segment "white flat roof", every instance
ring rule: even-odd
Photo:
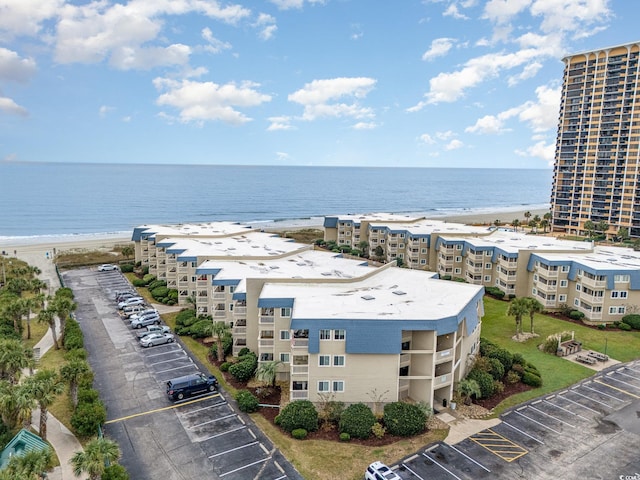
[[[497,247],[507,252],[516,253],[522,250],[540,250],[577,251],[591,251],[593,248],[592,242],[569,241],[541,235],[529,235],[518,232],[509,232],[500,230],[496,230],[489,235],[477,237],[451,237],[447,235],[441,235],[445,240],[460,241],[464,241],[477,247],[486,247],[488,246]]]
[[[156,242],[162,245],[172,243],[166,250],[184,250],[179,256],[200,257],[261,257],[278,256],[312,248],[312,246],[295,242],[290,239],[285,239],[276,235],[253,230],[249,230],[245,234],[226,237],[212,238],[197,238],[169,237]]]
[[[640,267],[640,252],[637,252],[630,248],[602,246],[596,246],[593,252],[575,253],[562,254],[558,253],[543,253],[537,254],[542,258],[552,261],[565,261],[569,260],[597,270],[632,270],[637,271]]]
[[[373,222],[371,221],[383,222],[387,221],[392,222],[412,222],[424,219],[424,216],[416,216],[405,214],[396,214],[390,213],[379,212],[375,213],[355,214],[326,215],[325,218],[329,217],[331,218],[335,217],[338,218],[338,222],[343,221],[351,221],[358,223],[364,221]]]
[[[440,280],[433,278],[434,273],[394,267],[381,268],[368,278],[347,283],[298,284],[294,283],[265,283],[259,298],[294,298],[293,317],[300,319],[376,319],[435,320],[458,315],[483,288],[482,286]]]
[[[215,276],[215,280],[242,280],[247,278],[310,279],[352,278],[361,276],[375,269],[366,265],[367,259],[350,259],[340,258],[338,254],[324,251],[307,250],[299,253],[295,253],[287,257],[275,259],[241,261],[237,260],[208,260],[199,265],[197,269],[222,269]],[[236,292],[245,290],[236,288]]]
[[[420,219],[422,220],[410,223],[395,223],[391,225],[383,223],[371,222],[369,228],[387,228],[394,231],[399,230],[405,230],[411,235],[429,234],[433,233],[448,234],[486,234],[490,232],[490,227],[484,226],[473,226],[460,223],[456,223],[438,220],[426,219]]]
[[[155,233],[151,237],[161,238],[170,237],[215,237],[232,235],[241,233],[245,233],[251,230],[248,226],[240,224],[236,222],[211,222],[207,223],[195,223],[175,224],[171,225],[165,224],[157,224],[141,225],[136,228]]]

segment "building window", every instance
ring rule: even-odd
[[[406,341],[401,344],[401,350],[410,350],[410,341]]]
[[[236,287],[232,285],[233,286],[229,286],[229,293],[234,293],[236,288]]]
[[[283,363],[289,363],[290,361],[290,354],[288,353],[280,353],[280,361]]]
[[[234,308],[234,304],[232,303],[230,303],[229,306],[228,310],[231,312],[232,312]]]
[[[319,366],[323,367],[324,366],[331,366],[330,355],[319,355]]]
[[[329,392],[329,381],[319,381],[318,384],[318,392]]]
[[[569,272],[569,268],[571,268],[567,265],[562,265],[561,270],[564,274],[565,273]]]
[[[290,340],[290,331],[288,330],[280,330],[280,340]]]
[[[346,332],[346,330],[342,329],[336,329],[338,330],[334,330],[334,340],[338,340],[340,341],[345,340]]]
[[[427,249],[426,248],[422,248],[421,251],[422,254],[426,254],[427,253]]]
[[[459,274],[461,273],[461,269],[459,268],[455,268],[454,271],[455,274]]]
[[[320,332],[320,340],[331,340],[331,330],[329,329],[321,329]]]
[[[490,250],[486,250],[488,251],[485,251],[485,256],[489,256],[488,257],[492,255],[492,252]]]
[[[421,265],[425,265],[426,263],[426,259],[421,259],[420,262]]]
[[[577,299],[574,299],[574,306],[579,306],[579,299],[575,298]]]
[[[614,275],[614,282],[617,283],[624,283],[629,282],[630,278],[630,275]]]
[[[627,298],[627,291],[620,291],[615,290],[611,291],[611,298]]]
[[[535,288],[532,289],[532,294],[535,295],[537,295],[537,289]]]
[[[490,263],[486,263],[485,265],[485,269],[492,269],[492,264]]]
[[[343,355],[335,355],[333,358],[333,366],[344,366],[345,364],[345,356]]]
[[[625,313],[626,307],[622,306],[611,306],[613,307],[609,307],[609,314],[614,315],[622,315]]]
[[[491,282],[491,276],[489,275],[485,275],[484,280],[484,282]]]
[[[566,298],[567,298],[566,294],[562,294],[558,296],[559,303],[560,302],[566,302]]]
[[[404,377],[409,376],[409,366],[404,366],[399,369],[399,375],[400,377]]]
[[[569,285],[568,284],[567,280],[561,280],[560,282],[560,286],[561,288],[565,288]]]
[[[461,244],[457,244],[455,247],[456,250],[460,251],[462,250],[462,246]]]
[[[334,392],[344,392],[344,381],[338,380],[336,380],[332,382]]]
[[[576,284],[576,291],[580,292],[581,290],[581,286],[580,284]]]
[[[287,307],[283,307],[285,308],[281,308],[281,317],[290,317],[291,315],[291,308]]]
[[[462,261],[462,257],[460,256],[456,256],[455,258],[455,262],[460,262]]]

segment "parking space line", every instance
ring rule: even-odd
[[[174,368],[163,370],[154,373],[159,374],[164,373],[181,369],[188,367],[191,368],[196,368],[197,371],[197,367],[194,365],[192,360],[190,360],[190,363],[186,365],[180,366]]]
[[[210,436],[203,439],[202,442],[205,441],[223,436],[233,432],[241,430],[247,428],[245,424],[236,428]]]
[[[634,372],[640,373],[640,370],[632,368],[629,366],[627,366],[623,367]]]
[[[238,447],[221,452],[217,453],[218,454],[211,455],[207,458],[214,458],[218,456],[233,452],[258,444],[259,442],[255,441],[257,442],[252,442]]]
[[[564,424],[572,428],[576,428],[576,426],[555,417],[529,404],[529,408],[538,412],[541,414],[551,418]]]
[[[622,400],[614,396],[598,390],[592,388],[585,385],[581,385],[587,389],[608,397],[618,401],[620,402],[624,402],[624,400]],[[595,382],[595,379],[594,381],[595,383],[599,383],[606,386],[606,384],[599,382]],[[604,404],[612,408],[614,408],[606,404]]]
[[[609,378],[614,381],[628,385],[628,386],[636,389],[640,389],[640,387],[629,383],[622,380],[616,378],[611,375],[608,375],[607,378]]]
[[[560,398],[567,401],[572,403],[576,405],[584,408],[596,414],[600,414],[601,413],[597,411],[570,399],[563,395],[560,395],[556,398]]]
[[[567,413],[581,418],[585,420],[589,420],[587,418],[580,415],[570,410],[555,404],[545,399],[544,398],[543,402],[551,406],[561,410]]]
[[[420,480],[425,480],[425,479],[412,470],[406,463],[403,463],[402,466],[416,477]]]
[[[640,399],[640,396],[631,393],[627,391],[617,387],[615,387],[599,380],[600,379],[594,379],[594,382],[601,384],[607,387],[625,394],[637,399]]]
[[[426,454],[427,453],[423,453],[421,454],[430,460],[442,469],[454,477],[458,480],[463,480],[445,467],[439,463],[434,459]]]
[[[201,411],[219,407],[220,406],[228,405],[226,401],[222,401],[214,404],[186,412],[182,412],[183,414],[188,415],[193,413],[197,413]]]
[[[637,376],[627,374],[622,371],[623,370],[625,370],[622,368],[617,370],[616,369],[616,373],[631,378],[635,380],[640,380],[640,378]]]
[[[232,414],[218,418],[209,420],[205,422],[191,426],[188,428],[192,429],[205,425],[217,422],[218,421],[224,420],[228,418],[234,417],[238,416],[235,414]]]
[[[513,425],[503,420],[502,423],[519,432],[524,435],[541,444],[545,443],[541,440],[516,427]]]
[[[118,418],[110,420],[105,421],[105,424],[110,424],[127,420],[133,418],[147,415],[159,412],[170,410],[186,404],[194,403],[204,400],[202,399],[197,399],[191,401],[180,404],[176,404],[169,406],[138,413]],[[211,398],[216,395],[218,396],[221,394],[216,394],[205,398]]]
[[[527,419],[532,422],[537,424],[545,428],[554,432],[554,433],[561,434],[562,432],[556,430],[548,426],[529,417],[525,415],[518,411],[515,411],[515,413]]]
[[[609,408],[614,408],[607,404],[598,400],[582,394],[575,389],[570,390],[570,391],[589,400],[602,405]],[[597,390],[593,390],[596,391],[598,394]],[[597,412],[598,414],[601,412]]]
[[[255,465],[268,461],[271,457],[268,457],[261,460],[256,461],[246,465],[230,471],[225,473],[219,474],[219,477],[223,477],[230,474],[240,471]]]
[[[153,366],[171,362],[182,360],[185,360],[183,359],[179,359],[174,358],[170,359],[164,360],[158,362],[150,363],[149,362],[148,366]]]
[[[528,450],[504,436],[491,429],[486,429],[469,437],[469,439],[476,443],[495,455],[507,462],[511,462],[519,458],[528,453]]]
[[[172,353],[172,351],[163,351],[165,352],[161,352],[152,354],[145,355],[145,358],[149,358],[159,356],[167,355],[168,353]],[[183,354],[186,355],[187,355],[185,351],[180,348],[176,348],[175,350],[182,350]],[[177,345],[175,345],[175,347],[180,347]]]
[[[490,473],[492,471],[488,469],[488,468],[481,464],[452,445],[444,444],[446,445],[465,457],[482,468],[486,471]]]

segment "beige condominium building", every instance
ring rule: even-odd
[[[588,220],[597,227],[601,222],[608,225],[607,236],[616,235],[622,227],[633,237],[640,237],[640,105],[638,65],[640,42],[621,45],[570,55],[563,59],[565,65],[556,146],[553,185],[551,197],[552,230],[572,234],[582,234],[589,229],[584,226]]]
[[[187,236],[169,227],[145,226],[134,229],[133,239],[136,243],[136,260],[153,267],[154,274],[171,282],[170,288],[178,288],[181,304],[188,306],[187,297],[195,298],[198,312],[212,316],[215,321],[224,321],[232,327],[234,353],[245,347],[257,353],[259,362],[279,361],[278,378],[290,384],[291,398],[318,401],[328,396],[344,402],[384,403],[408,398],[434,405],[451,399],[455,382],[462,378],[479,343],[483,287],[434,279],[434,273],[397,268],[391,263],[382,267],[371,267],[365,259],[350,259],[264,233],[211,224],[206,232],[196,225],[189,225]],[[212,236],[211,231],[222,232]]]
[[[437,272],[441,279],[459,280],[472,284],[499,288],[508,297],[535,297],[547,311],[559,311],[568,308],[581,311],[585,315],[584,322],[592,324],[611,323],[620,320],[625,314],[640,312],[640,253],[627,248],[595,246],[593,242],[571,241],[544,235],[531,235],[505,228],[476,227],[421,219],[410,223],[384,222],[379,213],[377,221],[368,223],[365,238],[370,244],[377,239],[385,260],[391,261],[394,255],[404,255],[404,266]],[[345,216],[330,217],[325,223],[332,232],[327,236],[333,236],[335,231],[341,230],[343,239],[354,235],[346,233],[356,225],[348,221],[357,216]],[[409,255],[417,248],[417,264]],[[404,248],[400,253],[395,246]],[[360,236],[365,235],[361,227]]]

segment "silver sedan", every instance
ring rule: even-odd
[[[170,343],[174,342],[174,335],[167,333],[152,333],[140,339],[140,345],[145,348],[148,347]]]

